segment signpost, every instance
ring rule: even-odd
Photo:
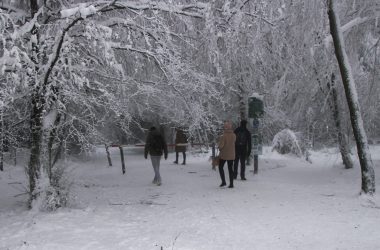
[[[262,136],[260,124],[260,119],[263,117],[264,113],[264,106],[263,101],[261,96],[257,95],[253,96],[248,98],[248,116],[250,120],[250,124],[252,125],[252,147],[254,159],[254,174],[258,174],[258,155],[262,155]]]

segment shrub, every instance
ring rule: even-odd
[[[293,154],[299,157],[303,156],[302,150],[300,146],[300,143],[295,133],[289,129],[284,129],[275,135],[273,140],[272,143],[272,151],[276,150],[278,153],[283,154]]]

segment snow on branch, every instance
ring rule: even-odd
[[[133,46],[121,46],[116,43],[115,42],[112,46],[112,48],[122,50],[127,50],[139,53],[143,55],[148,58],[152,58],[159,69],[160,69],[167,79],[169,78],[165,70],[162,65],[162,64],[156,56],[150,52],[146,50],[142,50],[134,48],[131,47]]]
[[[4,3],[3,2],[0,6],[0,10],[5,10],[3,11],[10,13],[14,13],[12,12],[19,14],[21,16],[26,16],[26,12],[24,10],[17,8],[14,7],[8,4]]]
[[[75,24],[81,20],[82,20],[82,18],[78,18],[78,19],[73,20],[62,32],[57,38],[57,44],[56,42],[53,50],[54,52],[49,58],[49,60],[47,64],[46,63],[47,69],[47,70],[44,77],[44,84],[45,86],[48,82],[49,77],[60,56],[61,50],[66,34]]]
[[[117,1],[113,1],[113,3],[108,7],[111,9],[115,8],[118,9],[123,9],[123,8],[132,10],[136,11],[153,10],[158,10],[166,12],[179,14],[191,17],[200,18],[204,18],[204,14],[201,11],[206,9],[208,5],[204,3],[199,3],[183,5],[173,5],[160,2],[143,3],[132,1],[125,1],[121,2]],[[106,11],[110,10],[106,8],[101,11]]]
[[[61,10],[61,17],[63,18],[67,18],[73,16],[75,16],[78,12],[80,15],[80,17],[85,18],[90,15],[96,14],[97,10],[93,5],[86,6],[85,4],[81,4],[77,7]]]
[[[376,16],[366,17],[357,17],[347,23],[340,28],[340,29],[342,33],[346,32],[350,30],[354,27],[358,26],[369,21],[375,20],[379,18],[380,18],[380,14]],[[325,37],[323,41],[325,45],[325,47],[327,47],[331,44],[332,40],[332,37],[330,33],[329,35]]]
[[[37,18],[38,20],[39,15],[43,12],[43,8],[40,8],[38,11],[30,21],[25,23],[25,24],[18,29],[17,28],[11,36],[11,38],[15,40],[23,36],[27,33],[31,32],[31,31],[38,21]]]
[[[244,14],[255,18],[258,18],[272,26],[276,26],[275,25],[274,23],[259,15],[246,12],[243,12]]]

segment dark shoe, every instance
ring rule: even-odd
[[[185,161],[184,163],[183,161],[182,165],[186,165]]]
[[[241,180],[246,181],[244,180],[248,180],[244,177],[242,177]]]
[[[229,185],[228,188],[233,188],[234,186],[233,185]]]
[[[220,183],[220,187],[226,186],[226,183],[222,183],[221,185]]]
[[[174,161],[173,163],[178,164],[178,161]]]

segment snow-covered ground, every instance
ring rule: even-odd
[[[254,176],[249,165],[246,181],[237,180],[233,189],[219,188],[220,180],[218,172],[212,170],[207,154],[188,154],[188,165],[173,165],[174,154],[170,154],[168,160],[161,162],[162,186],[152,185],[153,171],[150,161],[143,158],[142,149],[125,149],[126,174],[122,176],[119,151],[115,148],[111,152],[114,166],[108,167],[104,148],[100,148],[85,160],[72,160],[70,174],[74,181],[72,191],[76,198],[73,206],[50,213],[30,211],[25,210],[25,196],[15,196],[22,193],[26,185],[23,166],[6,165],[5,171],[0,173],[0,249],[44,249],[48,250],[71,249],[139,249],[143,250],[164,249],[230,249],[242,250],[249,249],[292,249],[361,249],[371,250],[380,249],[380,201],[378,193],[372,198],[360,196],[360,170],[357,161],[353,170],[343,170],[337,150],[331,149],[312,153],[313,164],[290,156],[283,156],[264,148],[264,155],[259,157],[259,174]],[[376,174],[380,175],[380,146],[371,148]],[[379,193],[380,184],[376,186]]]

